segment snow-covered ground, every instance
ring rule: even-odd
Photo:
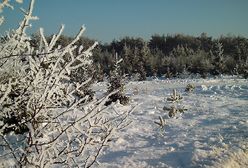
[[[136,82],[132,81],[127,84],[125,89],[126,93],[131,99],[130,105],[124,106],[118,104],[113,104],[114,108],[122,111],[137,106],[129,118],[133,122],[119,133],[118,137],[113,140],[109,147],[104,150],[98,159],[99,165],[96,164],[92,167],[107,168],[150,168],[148,167],[171,168],[212,167],[217,168],[248,168],[248,80],[235,77],[221,77],[223,78],[195,79],[175,79],[171,80],[163,79],[151,79],[146,81]],[[168,108],[173,105],[188,109],[185,113],[177,114],[174,118],[170,118],[167,111],[163,110],[165,106]],[[171,95],[174,88],[182,95],[183,100],[173,103],[166,101]],[[97,83],[93,89],[96,90],[97,96],[101,96],[106,90],[106,83]],[[192,84],[196,86],[195,90],[190,93],[185,92],[185,88],[188,84]],[[159,122],[160,115],[164,118],[166,125],[162,128],[154,122]]]
[[[216,79],[195,79],[153,80],[138,82],[129,82],[126,86],[126,93],[132,100],[131,105],[140,104],[130,117],[133,123],[123,130],[113,144],[103,152],[103,155],[97,160],[101,163],[98,167],[133,167],[137,168],[146,167],[181,167],[185,168],[190,167],[248,167],[248,80],[242,79],[235,77],[224,77]],[[174,118],[168,118],[168,112],[163,110],[163,106],[170,107],[171,103],[166,100],[172,93],[172,89],[176,89],[183,96],[183,100],[175,104],[178,104],[188,109],[184,114],[177,114]],[[159,115],[165,119],[166,125],[163,130],[153,121],[159,121]],[[194,92],[188,94],[184,90],[188,83],[196,85]],[[124,108],[119,104],[116,108]]]

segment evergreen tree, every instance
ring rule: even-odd
[[[134,56],[136,58],[135,62],[136,61],[135,65],[136,69],[136,71],[139,75],[139,79],[137,80],[146,80],[146,73],[145,69],[146,59],[144,54],[147,54],[143,52],[148,52],[143,50],[142,52],[143,46],[141,50],[139,50],[139,49],[135,47]]]
[[[151,53],[149,46],[148,48],[148,43],[146,42],[144,42],[143,47],[142,47],[140,52],[141,58],[140,62],[141,60],[143,63],[143,64],[140,70],[141,78],[141,80],[145,80],[148,73],[149,74],[151,70],[150,60],[152,56]]]
[[[111,104],[113,102],[117,102],[115,101],[119,100],[120,104],[127,105],[129,101],[129,99],[128,97],[124,95],[124,83],[122,75],[120,73],[120,64],[122,61],[122,59],[118,60],[117,55],[116,53],[116,60],[115,67],[113,71],[111,71],[109,79],[109,84],[110,84],[108,88],[108,94],[112,94],[109,97],[108,101],[105,104],[106,106]]]
[[[224,52],[222,43],[221,43],[217,40],[214,44],[212,51],[213,63],[215,70],[214,68],[213,74],[214,74],[218,75],[223,73],[224,69],[224,56],[223,54]]]
[[[133,73],[132,58],[132,52],[130,47],[125,43],[124,44],[122,54],[122,56],[121,54],[123,60],[120,64],[121,68],[120,66],[122,72],[124,73],[122,74],[131,74]]]

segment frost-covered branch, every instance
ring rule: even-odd
[[[25,17],[22,22],[21,22],[19,27],[16,31],[17,33],[21,35],[21,34],[25,34],[26,32],[26,28],[30,26],[29,23],[32,20],[36,20],[39,18],[35,16],[32,16],[34,6],[35,0],[31,0],[31,2],[30,2],[28,11],[22,10],[24,14],[24,18]]]

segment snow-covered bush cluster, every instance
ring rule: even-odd
[[[130,111],[118,112],[111,110],[112,106],[104,106],[109,97],[117,91],[106,94],[99,98],[85,93],[92,82],[91,78],[77,82],[71,80],[71,73],[80,67],[87,73],[87,66],[92,63],[91,55],[93,50],[97,43],[86,49],[75,45],[86,28],[82,27],[74,39],[65,47],[57,46],[56,43],[63,31],[64,27],[63,25],[58,33],[49,42],[45,37],[43,28],[40,29],[40,42],[36,50],[30,43],[31,38],[27,35],[26,31],[29,26],[29,21],[37,19],[32,13],[34,5],[34,0],[31,0],[29,10],[24,12],[24,19],[20,24],[19,28],[10,32],[1,38],[0,51],[0,159],[1,166],[14,166],[21,167],[25,166],[42,167],[52,167],[57,165],[61,165],[73,167],[89,167],[93,165],[103,148],[109,143],[117,131],[127,125],[127,117]],[[3,1],[0,9],[5,6],[4,3],[9,1]]]

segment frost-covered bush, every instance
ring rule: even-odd
[[[0,165],[6,167],[11,165],[17,167],[52,167],[60,165],[67,167],[91,167],[95,162],[100,153],[107,144],[110,143],[116,131],[126,126],[127,122],[128,111],[115,113],[112,112],[111,107],[104,106],[109,97],[117,92],[113,91],[107,95],[97,98],[94,95],[85,93],[91,84],[92,79],[90,76],[82,81],[71,80],[71,73],[79,68],[86,74],[88,65],[92,63],[91,55],[93,50],[97,43],[86,49],[75,45],[83,33],[86,28],[82,27],[74,39],[71,40],[69,44],[63,47],[55,45],[63,32],[64,26],[62,26],[58,33],[52,37],[49,43],[45,37],[44,30],[40,29],[40,38],[38,48],[31,45],[31,38],[26,34],[26,30],[29,26],[29,21],[37,18],[32,15],[34,0],[31,0],[29,10],[24,12],[24,18],[18,29],[11,31],[1,39],[0,50]]]

